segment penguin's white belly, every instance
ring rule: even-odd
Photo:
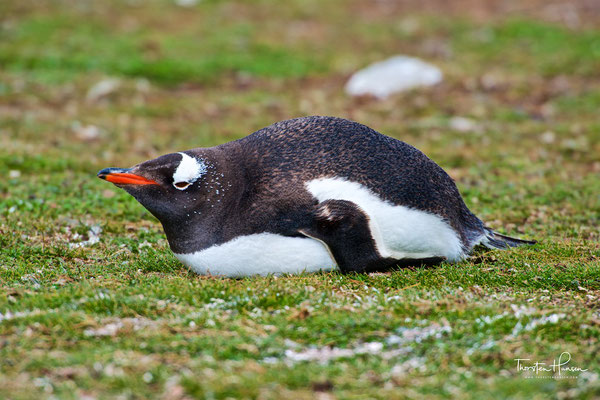
[[[440,216],[419,210],[393,204],[382,199],[366,187],[361,184],[340,178],[321,178],[306,182],[306,189],[320,202],[331,200],[343,200],[350,201],[358,205],[369,216],[369,227],[380,257],[388,257],[396,259],[417,259],[433,257],[444,257],[450,261],[458,261],[465,257],[461,242],[456,232]]]
[[[329,271],[338,267],[323,244],[314,239],[297,237],[288,237],[270,233],[261,233],[236,238],[228,242],[189,254],[174,254],[180,261],[198,274],[237,277],[256,275],[281,274],[296,274],[304,272]]]

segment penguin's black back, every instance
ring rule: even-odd
[[[332,117],[312,116],[278,122],[260,130],[238,141],[246,160],[253,160],[246,165],[248,178],[256,188],[277,192],[279,187],[283,192],[284,186],[301,185],[313,179],[329,177],[341,178],[362,184],[384,199],[394,204],[428,212],[441,216],[453,227],[466,245],[484,231],[482,222],[468,210],[453,181],[444,170],[416,148],[402,141],[383,135],[364,125],[344,119]]]

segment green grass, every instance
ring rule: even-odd
[[[140,26],[132,31],[116,31],[108,21],[88,21],[82,25],[80,15],[68,15],[62,16],[52,15],[27,19],[2,36],[4,44],[0,49],[0,61],[7,69],[16,71],[27,70],[48,75],[50,82],[54,76],[63,77],[59,81],[92,71],[101,71],[105,73],[133,77],[143,77],[165,84],[192,82],[207,83],[227,73],[242,73],[271,77],[298,77],[324,69],[323,63],[307,54],[299,54],[282,46],[276,46],[253,39],[255,32],[254,26],[246,23],[231,24],[227,22],[218,24],[207,15],[198,26],[188,32],[171,35],[157,31],[152,31]]]
[[[62,2],[49,4],[12,1],[0,3],[0,278],[0,398],[242,398],[344,399],[373,398],[597,398],[600,394],[600,233],[600,122],[598,115],[600,84],[600,24],[575,30],[543,21],[544,15],[460,15],[443,9],[426,15],[416,9],[380,9],[371,2],[263,1],[203,1],[188,10],[169,1],[127,2],[117,0],[103,3]],[[95,177],[95,171],[108,166],[127,166],[172,151],[214,145],[242,137],[277,120],[315,114],[348,117],[419,147],[452,175],[471,210],[499,232],[540,240],[537,245],[504,252],[480,250],[468,261],[431,268],[404,269],[385,274],[343,276],[337,273],[231,280],[196,276],[172,256],[158,222],[129,196]],[[341,89],[351,71],[398,52],[428,59],[443,68],[446,80],[435,88],[400,94],[383,101],[347,98]],[[589,371],[570,373],[578,379],[529,378],[516,368],[516,357],[551,364],[563,351],[572,354],[571,364]],[[108,78],[119,80],[116,88],[101,99],[87,99],[90,88]],[[452,117],[469,117],[476,126],[470,133],[452,130]],[[100,243],[79,247],[94,226],[101,227]],[[99,135],[89,138],[80,132],[82,127],[95,126]]]

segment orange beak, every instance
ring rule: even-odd
[[[125,185],[124,184],[142,185],[146,185],[151,184],[158,185],[158,183],[153,180],[148,179],[141,176],[129,173],[129,169],[113,168],[107,168],[100,171],[97,175],[100,178],[115,184]]]

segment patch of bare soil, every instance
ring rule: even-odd
[[[544,21],[563,24],[571,29],[596,27],[600,26],[600,2],[595,0],[552,1],[544,0],[431,0],[426,1],[416,0],[384,0],[370,1],[358,0],[353,5],[364,17],[375,19],[397,17],[410,12],[416,12],[442,14],[454,17],[463,16],[481,22],[486,22],[492,20],[513,17],[525,17],[539,19]]]

